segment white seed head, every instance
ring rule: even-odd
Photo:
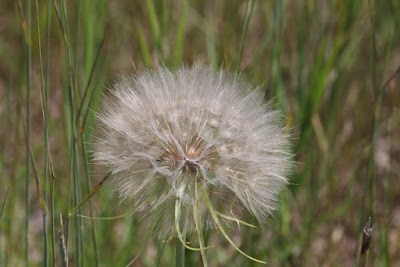
[[[229,222],[225,219],[241,215],[237,212],[245,208],[261,221],[274,209],[277,196],[281,189],[287,182],[286,176],[291,164],[288,138],[283,127],[281,118],[277,112],[270,110],[268,104],[264,103],[260,91],[241,81],[238,76],[231,75],[223,71],[215,71],[208,67],[196,66],[172,71],[162,68],[156,71],[148,71],[134,76],[122,78],[114,87],[111,96],[106,98],[101,111],[98,115],[99,128],[101,132],[95,145],[95,159],[108,167],[117,186],[121,199],[132,199],[134,204],[145,216],[151,226],[161,234],[174,233],[176,229],[177,214],[182,232],[195,230],[196,220],[193,214],[197,214],[203,227],[216,225],[210,210],[211,207],[216,214],[227,215],[220,221]]]

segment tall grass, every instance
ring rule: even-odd
[[[261,85],[268,100],[285,116],[288,130],[292,134],[293,154],[297,163],[290,178],[290,186],[280,197],[279,209],[266,222],[255,229],[233,227],[226,230],[240,248],[256,258],[266,259],[269,265],[350,265],[363,264],[387,266],[400,264],[400,248],[397,243],[398,225],[399,164],[400,100],[399,90],[400,34],[396,27],[400,19],[400,3],[394,0],[318,1],[280,1],[221,1],[179,0],[113,1],[20,0],[0,2],[0,136],[0,266],[58,266],[67,262],[72,266],[170,266],[198,266],[205,256],[210,266],[252,266],[257,264],[235,252],[216,231],[205,231],[205,246],[215,245],[204,254],[185,250],[169,237],[160,240],[143,225],[138,214],[133,214],[128,203],[119,203],[105,170],[93,163],[91,145],[96,135],[94,112],[119,73],[132,73],[161,65],[172,68],[199,62],[237,72],[252,83]],[[368,252],[361,254],[363,229],[370,217],[373,229]],[[188,242],[196,242],[196,232],[185,237]],[[243,214],[247,222],[257,224],[249,214]],[[62,230],[58,219],[61,213],[63,226]]]
[[[30,207],[30,192],[29,188],[31,175],[31,155],[30,151],[31,133],[31,74],[32,68],[31,29],[32,25],[31,18],[31,1],[29,0],[26,3],[25,13],[26,21],[25,49],[26,67],[26,166],[25,189],[25,266],[29,266],[29,229]]]

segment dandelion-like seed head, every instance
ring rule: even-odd
[[[200,66],[171,71],[161,68],[156,71],[148,71],[134,76],[122,78],[113,88],[112,95],[106,98],[98,118],[101,134],[95,146],[95,158],[108,167],[117,186],[121,199],[132,199],[134,204],[161,236],[170,233],[177,235],[204,227],[222,227],[223,224],[236,221],[242,210],[247,210],[261,221],[275,208],[276,198],[281,189],[287,182],[286,176],[290,165],[290,159],[288,138],[283,127],[281,117],[265,103],[259,90],[240,80],[238,76]]]

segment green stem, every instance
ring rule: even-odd
[[[46,152],[45,153],[45,184],[46,202],[47,204],[48,182],[49,177],[50,155],[50,151],[48,139],[49,135],[49,125],[48,102],[49,87],[50,67],[50,31],[51,9],[51,4],[50,0],[47,0],[47,7],[46,30],[46,71],[44,99],[44,127],[45,137],[44,135],[45,144],[44,142]],[[54,221],[55,223],[54,214],[54,189],[53,180],[51,177],[50,186],[50,198],[51,203],[50,222],[51,248],[51,265],[55,267],[55,234]]]
[[[31,123],[30,119],[31,101],[31,60],[32,56],[30,43],[26,43],[27,63],[26,68],[27,90],[27,94],[26,98],[27,104],[27,131],[26,154],[26,166],[25,189],[26,189],[25,196],[25,265],[29,267],[29,227],[30,205],[29,201],[30,197],[29,191],[30,169],[31,160],[29,151],[30,145]],[[26,18],[28,39],[27,42],[30,42],[31,38],[31,0],[26,0]]]
[[[175,243],[175,266],[178,267],[184,267],[185,265],[185,248],[180,240],[176,238]]]
[[[201,216],[197,204],[198,206],[197,200],[198,202],[198,186],[197,188],[198,182],[198,177],[196,174],[195,189],[195,196],[196,202],[194,206],[193,207],[193,219],[195,223],[197,233],[201,250],[200,251],[204,267],[208,267],[207,257],[206,257],[204,241],[203,229],[202,228]]]
[[[255,0],[248,0],[246,4],[245,14],[245,18],[244,22],[241,36],[240,43],[239,51],[236,63],[236,72],[238,73],[240,70],[240,65],[242,58],[244,47],[244,45],[247,33],[248,27],[249,22],[253,12],[253,9]]]
[[[89,160],[86,149],[85,142],[85,137],[83,133],[81,135],[82,143],[81,141],[82,151],[86,175],[87,183],[87,191],[89,191],[92,183],[91,180],[89,166]],[[94,253],[95,266],[99,266],[99,262],[97,248],[97,243],[95,233],[95,225],[93,219],[91,222],[91,230],[92,238]],[[93,217],[93,210],[91,201],[89,198],[89,212],[91,217]]]

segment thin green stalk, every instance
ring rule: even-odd
[[[51,4],[50,0],[47,0],[46,28],[46,76],[44,98],[44,144],[46,152],[45,153],[44,163],[45,165],[45,174],[44,172],[45,181],[46,203],[47,201],[48,183],[48,179],[50,179],[50,195],[51,209],[50,213],[51,251],[51,265],[55,267],[55,233],[54,198],[54,179],[49,177],[50,155],[50,149],[48,140],[49,136],[49,122],[48,103],[48,99],[50,83],[49,84],[50,76],[50,37],[51,15]]]
[[[72,146],[73,162],[73,166],[74,188],[74,195],[75,203],[79,203],[80,200],[81,202],[81,197],[80,193],[81,191],[79,173],[78,165],[77,150],[76,138],[74,138]],[[77,259],[78,265],[76,266],[84,266],[84,262],[83,241],[83,231],[82,220],[80,217],[76,217],[76,237],[77,255]],[[78,214],[81,214],[81,209],[78,209]],[[71,123],[74,123],[74,120],[72,120]],[[73,106],[72,104],[71,109]]]
[[[55,253],[55,243],[56,245],[55,238],[56,238],[55,231],[55,181],[54,177],[52,177],[50,183],[50,192],[51,216],[50,224],[51,232],[51,243],[52,251],[51,249],[52,255],[52,266],[55,266],[55,260],[56,262]]]
[[[10,187],[11,186],[8,186],[4,197],[3,202],[1,206],[0,213],[0,222],[2,217],[3,211],[5,206],[9,191]]]
[[[198,248],[189,246],[185,240],[185,234],[181,232],[180,228],[181,210],[181,201],[177,198],[175,201],[175,219],[174,223],[175,228],[174,228],[176,236],[176,240],[179,240],[184,247],[190,250],[196,251],[200,251],[203,249],[207,249],[205,248]]]
[[[176,2],[172,1],[158,1],[157,5],[158,4],[159,5],[158,9],[159,9],[161,14],[160,15],[160,34],[161,36],[165,36],[166,35],[168,30],[171,26],[172,19],[171,17],[173,12],[172,11],[176,8],[174,4],[176,4]],[[167,5],[168,3],[168,7]]]
[[[74,50],[75,48],[74,66],[74,70],[77,71],[78,70],[79,58],[78,48],[79,44],[80,30],[81,26],[80,22],[81,14],[81,1],[77,1],[77,15],[76,19],[75,36],[75,45]],[[77,103],[81,102],[80,101],[80,92],[78,84],[78,78],[76,74],[75,75],[75,81],[76,99],[78,99]]]
[[[144,34],[142,25],[138,22],[136,22],[136,28],[139,40],[139,46],[141,51],[141,55],[146,66],[151,68],[153,64],[152,65],[151,55],[150,53],[148,44],[146,40],[145,34]]]
[[[158,267],[162,266],[160,265],[162,256],[167,242],[166,241],[162,241],[162,244],[161,249],[158,249],[157,254],[157,261],[156,266]]]
[[[185,248],[180,240],[176,239],[175,242],[175,266],[178,267],[184,267],[185,265]]]
[[[270,83],[269,85],[271,89],[269,93],[276,99],[277,106],[285,115],[287,112],[287,98],[285,94],[284,87],[283,74],[282,76],[281,56],[283,48],[283,17],[284,13],[285,5],[284,1],[278,0],[277,1],[273,1],[275,6],[274,7],[274,16],[273,23],[274,27],[273,31],[273,47],[271,59]]]
[[[32,57],[31,47],[29,43],[26,43],[26,74],[27,83],[26,86],[27,90],[26,91],[26,109],[27,115],[26,119],[27,131],[26,154],[26,163],[25,192],[25,266],[29,266],[29,225],[30,209],[30,205],[29,198],[30,200],[29,185],[31,168],[30,164],[31,164],[30,152],[31,128],[31,81],[31,73],[32,65],[31,61]],[[27,0],[25,8],[26,19],[28,40],[31,40],[31,0]]]
[[[84,133],[82,133],[81,136],[82,141],[81,143],[85,169],[86,175],[86,181],[87,187],[86,191],[89,192],[92,183],[91,180],[89,165],[89,160],[88,155],[86,150],[85,137]],[[99,261],[97,249],[97,244],[95,232],[95,225],[93,220],[91,220],[91,230],[92,238],[94,253],[95,262],[95,266],[99,266]],[[91,199],[89,199],[89,213],[92,218],[93,215],[93,211]]]
[[[90,97],[88,102],[88,106],[87,107],[84,115],[83,118],[80,130],[81,133],[83,133],[85,128],[87,119],[89,114],[90,108],[92,104],[92,102],[94,98],[97,86],[97,81],[96,84],[95,84]]]
[[[244,45],[247,33],[248,27],[249,22],[253,12],[255,0],[248,0],[246,6],[245,13],[245,17],[242,32],[240,42],[239,50],[237,59],[236,64],[236,72],[239,72],[240,70],[240,65],[242,58],[244,47]]]
[[[380,108],[380,104],[376,82],[376,65],[375,67],[376,59],[375,36],[375,20],[372,9],[373,5],[370,0],[368,2],[369,8],[369,12],[371,27],[370,35],[371,41],[370,68],[372,80],[372,96],[374,108],[372,114],[372,133],[371,135],[368,159],[363,183],[364,185],[361,205],[360,214],[359,218],[360,218],[358,231],[359,235],[357,239],[356,249],[354,254],[355,260],[355,265],[359,264],[361,249],[361,240],[363,231],[363,227],[366,222],[366,212],[372,212],[373,194],[371,186],[372,186],[373,180],[375,180],[374,165],[375,163],[374,158],[374,154],[376,142],[377,128],[377,120],[379,117]],[[367,204],[367,197],[369,194],[369,201]]]
[[[44,86],[43,64],[42,59],[41,42],[40,40],[41,36],[40,31],[39,8],[38,2],[39,1],[35,0],[36,10],[36,16],[38,39],[39,58],[40,68],[41,87],[42,107],[42,113],[44,121],[45,126],[44,127],[45,134],[44,135],[44,182],[45,186],[44,193],[44,201],[47,206],[47,198],[48,176],[48,160],[49,162],[47,146],[48,148],[48,129],[46,129],[48,116],[48,112],[46,94]],[[49,266],[49,256],[48,237],[47,214],[46,210],[43,213],[43,239],[44,250],[43,252],[44,266]]]
[[[85,101],[90,87],[94,72],[96,66],[100,55],[100,53],[104,43],[104,35],[96,54],[94,62],[92,66],[88,81],[87,82],[86,84],[84,93],[79,106],[77,116],[77,120],[79,120],[80,119],[82,110],[83,110],[84,104]],[[90,105],[87,106],[90,107]],[[96,88],[95,86],[94,88]],[[93,92],[94,94],[94,91]]]
[[[73,208],[71,210],[68,215],[68,217],[70,217],[76,212],[92,197],[102,186],[105,181],[110,177],[111,173],[108,173],[97,185],[93,187],[91,191],[86,195],[84,199]],[[79,216],[80,217],[81,217],[80,213]]]
[[[15,225],[14,222],[15,218],[15,214],[18,213],[16,206],[17,198],[17,194],[11,193],[9,197],[8,206],[8,213],[7,220],[8,230],[6,239],[7,243],[5,259],[5,266],[9,266],[9,262],[11,262],[12,258],[15,253],[15,243],[14,239],[15,235],[14,229]],[[20,118],[22,115],[22,105],[20,101],[17,101],[16,114],[15,116],[9,116],[9,120],[14,122],[15,128],[15,132],[16,140],[14,144],[13,153],[14,156],[12,162],[12,169],[16,170],[19,165],[21,152],[20,154],[20,132],[21,123],[15,123],[15,118]],[[12,172],[10,179],[10,192],[17,192],[17,177],[16,172]],[[15,111],[11,109],[11,105],[8,110],[11,114]],[[9,86],[9,92],[13,87]]]
[[[188,12],[188,4],[186,0],[183,3],[183,9],[181,17],[178,25],[176,38],[174,51],[173,58],[173,65],[174,67],[178,67],[182,60],[183,53],[184,49],[185,31],[186,27],[186,23]]]
[[[72,50],[67,27],[67,21],[66,4],[63,0],[60,6],[57,5],[56,0],[54,0],[54,3],[57,15],[64,38],[64,44],[66,49],[67,55],[66,55],[68,75],[68,102],[70,113],[70,131],[71,129],[70,138],[71,166],[71,177],[73,181],[74,189],[74,205],[77,205],[81,200],[81,193],[79,173],[77,139],[75,108],[75,88],[76,72],[74,72]],[[83,232],[82,221],[80,217],[75,217],[76,235],[76,246],[77,266],[83,266],[84,262],[83,253]],[[80,208],[77,214],[81,214]],[[67,238],[66,242],[68,242]]]
[[[199,212],[197,204],[196,202],[193,209],[193,220],[194,220],[197,233],[200,247],[201,249],[200,251],[203,264],[204,267],[208,267],[208,263],[205,251],[204,236],[201,218],[200,212]],[[196,174],[195,189],[195,197],[197,203],[198,199],[198,178]]]
[[[159,24],[158,16],[156,12],[155,7],[153,0],[146,0],[146,6],[152,32],[152,34],[156,50],[156,51],[160,57],[161,58],[162,58],[161,39],[160,22]]]
[[[41,188],[39,177],[36,165],[31,147],[29,145],[29,151],[31,160],[31,164],[33,168],[33,172],[35,179],[37,192],[38,194],[38,198],[40,207],[43,213],[46,213],[46,204],[44,200],[43,192]],[[25,135],[25,139],[27,143],[28,143],[26,127],[24,122],[23,121],[23,126]]]
[[[70,50],[68,64],[70,69],[69,73],[72,73],[70,80],[71,84],[70,91],[70,96],[71,124],[71,136],[73,164],[74,190],[74,194],[75,204],[82,200],[82,196],[81,181],[80,177],[79,162],[78,151],[79,153],[78,143],[78,139],[76,125],[77,120],[76,113],[76,103],[80,104],[80,99],[78,87],[77,65],[78,53],[79,33],[80,17],[81,9],[79,0],[78,5],[77,26],[76,31],[75,50],[74,52],[71,46]],[[84,266],[84,250],[83,225],[82,220],[79,216],[75,218],[76,233],[76,241],[78,261],[78,266]],[[67,14],[66,1],[63,1],[64,15],[65,25],[67,25]],[[79,209],[77,214],[81,214],[81,210]],[[73,57],[73,52],[75,53],[75,57]]]
[[[212,13],[210,16],[204,18],[203,22],[204,26],[205,36],[205,42],[208,62],[214,67],[217,68],[218,66],[217,46],[216,29],[217,28],[215,20],[215,15],[214,17]]]

